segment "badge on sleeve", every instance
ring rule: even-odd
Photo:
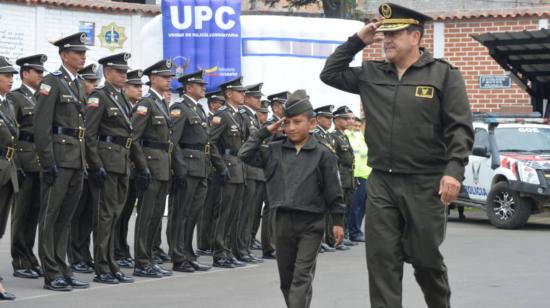
[[[148,110],[149,109],[145,106],[138,106],[136,112],[137,114],[141,116],[145,116],[147,114]]]
[[[170,110],[170,117],[174,119],[179,118],[181,115],[181,109],[177,108]]]
[[[221,117],[217,116],[214,116],[212,119],[212,124],[215,125],[219,125],[221,122]]]
[[[99,107],[99,98],[97,97],[90,97],[87,102],[87,107],[91,109],[95,109]]]
[[[40,85],[39,92],[39,93],[45,96],[48,96],[51,89],[51,86],[47,84],[43,83]]]

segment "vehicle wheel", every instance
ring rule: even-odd
[[[488,195],[486,212],[491,223],[498,228],[509,229],[514,229],[519,228],[525,225],[531,213],[531,203],[529,199],[520,197],[518,193],[510,188],[507,182],[500,182],[495,184]]]

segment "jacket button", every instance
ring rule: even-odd
[[[66,140],[64,139],[62,139],[62,143],[66,143]]]
[[[152,157],[150,156],[147,157],[148,159],[152,159]]]
[[[113,148],[109,146],[108,149],[111,150]]]

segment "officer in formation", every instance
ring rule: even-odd
[[[446,266],[439,248],[445,237],[446,223],[446,208],[458,195],[464,176],[464,169],[473,144],[473,134],[471,114],[464,81],[459,70],[445,61],[435,58],[425,49],[420,47],[424,31],[424,23],[432,18],[423,14],[401,6],[385,3],[378,8],[384,19],[363,26],[344,43],[328,58],[320,76],[323,82],[341,90],[360,95],[368,126],[365,139],[369,148],[368,163],[374,169],[369,178],[367,189],[369,194],[366,219],[367,265],[369,273],[370,302],[372,307],[402,307],[402,282],[404,262],[411,263],[428,307],[450,307],[450,290]],[[349,67],[353,57],[367,46],[382,40],[385,47],[385,61],[366,60],[360,67]],[[403,221],[407,222],[407,227],[403,229]]]

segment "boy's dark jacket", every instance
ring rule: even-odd
[[[336,225],[343,225],[345,206],[338,171],[337,158],[326,148],[319,143],[315,138],[311,137],[297,155],[295,147],[289,139],[283,138],[262,146],[262,141],[271,135],[265,126],[251,136],[239,151],[239,156],[245,163],[263,168],[265,173],[269,203],[272,208],[282,208],[315,213],[332,213]]]

